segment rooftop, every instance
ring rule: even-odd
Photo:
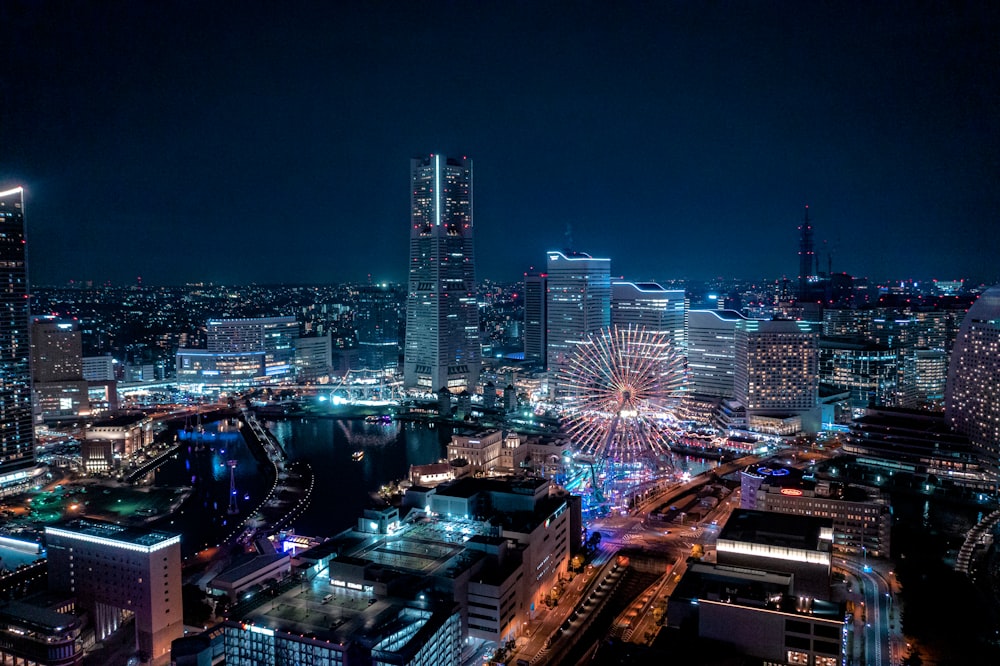
[[[269,554],[255,556],[248,560],[241,563],[222,572],[213,579],[211,583],[235,583],[243,579],[257,571],[266,567],[280,560],[289,558],[288,554],[271,553]]]
[[[74,630],[80,628],[80,621],[74,616],[60,613],[44,608],[12,600],[0,608],[0,624],[32,630],[47,634]]]
[[[820,536],[822,528],[831,528],[832,520],[807,516],[742,509],[735,509],[717,538],[721,541],[724,540],[814,551],[822,550]]]
[[[116,547],[149,552],[180,542],[180,534],[132,527],[123,527],[116,524],[85,520],[75,520],[57,527],[45,527],[46,536],[53,535]]]
[[[122,414],[108,417],[92,422],[92,427],[120,427],[132,425],[140,422],[148,418],[147,415],[141,412],[136,413]]]

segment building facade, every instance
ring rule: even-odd
[[[823,337],[819,340],[820,378],[821,382],[850,392],[850,406],[858,414],[870,405],[891,406],[896,404],[897,396],[899,355],[897,351],[866,340],[858,336],[839,336],[835,337]]]
[[[30,359],[30,314],[23,189],[19,187],[0,193],[0,279],[7,286],[0,295],[0,390],[0,493],[16,489],[26,481],[29,471],[34,465],[34,448]]]
[[[779,320],[773,321],[745,320],[736,329],[736,398],[746,407],[748,419],[753,429],[753,416],[773,419],[813,416],[817,420],[819,374],[818,369],[818,336],[806,322]]]
[[[620,328],[642,329],[664,335],[669,341],[678,355],[685,356],[687,347],[686,335],[688,311],[686,294],[683,290],[669,290],[654,282],[643,282],[639,283],[620,281],[614,281],[612,285],[611,312],[611,324]]]
[[[739,313],[732,310],[691,310],[688,314],[687,354],[688,366],[688,386],[692,393],[725,398],[735,397],[736,361],[735,330],[739,322],[747,320]]]
[[[985,499],[982,495],[996,492],[995,467],[966,436],[953,430],[941,412],[895,408],[868,409],[866,414],[853,420],[847,437],[842,446],[843,453],[855,456],[858,464],[872,470],[873,475],[904,473],[910,475],[923,486],[926,491],[941,490],[970,498]]]
[[[476,393],[481,367],[481,348],[475,272],[474,246],[472,161],[432,154],[430,157],[411,160],[411,207],[410,258],[404,356],[404,386],[431,392],[445,387],[454,392],[465,390]]]
[[[955,429],[967,436],[983,461],[997,473],[997,466],[1000,462],[1000,404],[996,392],[1000,382],[1000,284],[985,291],[970,308],[963,321],[953,349],[949,367],[945,400],[946,418]]]
[[[525,360],[544,367],[546,362],[547,332],[547,311],[546,307],[547,273],[541,272],[525,273],[524,280],[524,354]]]
[[[181,594],[180,535],[124,527],[114,524],[80,520],[58,527],[45,527],[45,536],[48,552],[50,590],[76,595],[81,609],[91,615],[97,640],[104,640],[113,633],[130,617],[134,617],[137,646],[156,664],[169,663],[171,642],[183,635],[183,614]]]
[[[319,335],[297,338],[295,342],[294,357],[296,381],[310,383],[324,382],[329,377],[332,367],[332,350],[331,337],[329,333]]]
[[[83,376],[82,345],[80,332],[74,320],[62,320],[52,316],[33,316],[31,330],[32,357],[31,362],[35,413],[43,420],[72,419],[90,414],[88,385]]]
[[[471,433],[454,433],[447,447],[447,460],[464,459],[476,470],[484,472],[492,471],[497,466],[503,439],[503,431],[490,429]]]
[[[369,285],[358,289],[355,323],[360,361],[363,367],[371,370],[384,371],[394,374],[398,371],[401,345],[401,325],[400,314],[403,309],[405,296],[400,288],[394,285]]]
[[[610,259],[593,257],[584,253],[565,253],[551,250],[547,256],[547,334],[546,365],[549,372],[551,391],[554,378],[567,368],[578,344],[591,335],[610,325],[611,303]]]
[[[277,380],[293,377],[295,372],[295,348],[299,335],[299,326],[295,317],[267,317],[267,318],[221,319],[209,320],[206,325],[207,344],[205,349],[179,348],[176,355],[176,371],[178,381],[214,385],[246,385],[258,380]]]

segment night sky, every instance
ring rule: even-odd
[[[834,270],[873,277],[1000,278],[1000,2],[715,2],[583,3],[519,2],[137,2],[49,3],[0,1],[0,186],[25,185],[32,283],[45,285],[77,280],[177,284],[191,281],[289,283],[406,279],[410,157],[435,151],[474,159],[478,277],[512,280],[564,243],[569,223],[574,249],[612,258],[612,272],[636,279],[796,276],[797,226],[808,203],[819,242],[828,241]]]

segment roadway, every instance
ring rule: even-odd
[[[867,666],[893,666],[899,663],[900,645],[902,639],[897,634],[896,628],[899,624],[894,615],[893,602],[893,590],[888,579],[892,576],[891,572],[883,571],[886,565],[880,562],[872,566],[852,558],[836,557],[835,564],[853,575],[859,582],[859,589],[863,605],[861,612],[855,611],[856,619],[860,614],[860,627],[863,640],[863,663]]]

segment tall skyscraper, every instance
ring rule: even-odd
[[[547,285],[547,273],[541,272],[530,272],[525,274],[524,295],[524,346],[525,360],[544,366],[546,359],[547,321],[546,299]]]
[[[410,257],[404,356],[404,385],[434,391],[441,389],[475,392],[481,369],[481,348],[475,274],[474,248],[472,160],[439,155],[411,160],[411,208]]]
[[[32,422],[30,355],[30,315],[24,213],[23,188],[17,187],[0,193],[0,282],[5,285],[0,296],[0,493],[26,476],[26,471],[34,465],[34,447]]]
[[[689,388],[692,393],[728,398],[735,397],[736,358],[735,331],[740,322],[746,321],[745,317],[738,312],[731,310],[691,310],[688,314],[689,320],[687,342],[688,354]]]
[[[984,292],[969,309],[963,321],[953,348],[948,374],[945,398],[946,420],[957,430],[967,436],[984,461],[997,474],[1000,461],[1000,401],[995,394],[1000,383],[1000,284]]]
[[[612,285],[611,312],[611,324],[620,328],[632,327],[662,334],[667,337],[677,354],[686,357],[686,323],[688,311],[685,290],[669,290],[654,282],[646,282],[636,283],[616,280]]]
[[[610,279],[610,259],[593,257],[585,253],[549,251],[547,265],[548,280],[547,291],[547,365],[550,377],[557,377],[574,353],[576,344],[586,339],[587,335],[610,325],[611,284]]]
[[[816,257],[814,247],[813,228],[809,216],[809,209],[806,205],[803,222],[798,228],[800,233],[799,250],[798,300],[803,301],[811,300],[815,293],[813,282],[817,276],[816,263]]]

